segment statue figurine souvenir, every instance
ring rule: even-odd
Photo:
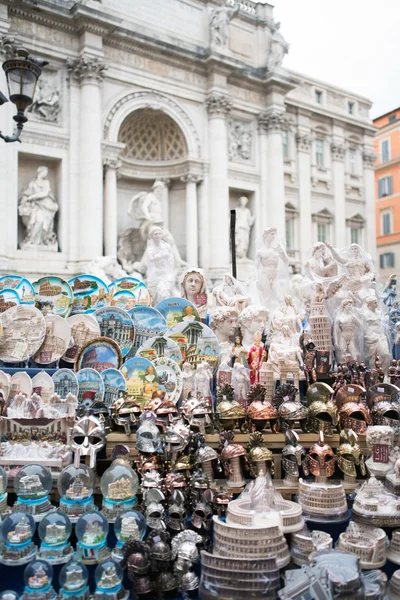
[[[316,242],[311,250],[311,255],[305,265],[306,272],[308,272],[311,279],[324,278],[324,279],[336,277],[338,273],[338,266],[326,244],[322,242]]]
[[[218,306],[211,312],[210,326],[216,335],[219,343],[228,342],[232,342],[235,331],[238,326],[238,319],[239,313],[236,308],[229,306]]]
[[[264,476],[269,476],[274,474],[274,466],[273,453],[265,445],[262,433],[260,432],[250,433],[249,439],[248,452],[250,467],[250,471],[253,477]]]
[[[233,370],[231,366],[227,362],[220,360],[217,372],[217,387],[218,387],[226,383],[232,386],[233,382]]]
[[[217,306],[226,306],[235,308],[239,314],[248,306],[250,299],[245,289],[239,281],[229,274],[225,274],[221,283],[213,289],[213,293]]]
[[[390,309],[394,304],[397,300],[397,275],[393,274],[389,276],[381,295],[383,303]]]
[[[221,429],[230,430],[237,428],[244,432],[246,428],[246,411],[243,405],[236,401],[234,395],[234,390],[232,386],[228,384],[224,384],[219,387],[217,394],[216,415],[219,425]]]
[[[333,337],[335,349],[336,361],[342,363],[346,356],[351,356],[354,360],[358,361],[360,356],[361,338],[361,329],[362,325],[360,317],[352,299],[346,299],[341,302],[340,309],[336,312],[334,320]]]
[[[365,398],[366,390],[362,387],[356,384],[348,384],[339,388],[335,398],[337,407],[339,411],[339,419],[340,427],[353,430],[358,435],[366,435],[367,426],[372,424],[370,412]]]
[[[109,523],[114,523],[116,517],[125,512],[132,509],[137,502],[136,495],[139,485],[139,480],[137,474],[131,467],[129,453],[129,449],[123,446],[119,446],[122,450],[126,450],[123,455],[121,450],[116,446],[113,452],[113,457],[116,456],[111,465],[103,474],[100,481],[100,486],[103,497],[102,513],[106,518]]]
[[[67,515],[71,522],[75,523],[80,516],[86,512],[95,510],[93,495],[95,484],[95,475],[92,469],[83,464],[78,467],[71,465],[67,466],[60,474],[58,480],[58,488],[60,499],[58,511]]]
[[[21,468],[17,473],[14,479],[14,490],[17,496],[17,499],[13,507],[14,511],[25,511],[31,514],[37,523],[46,515],[56,509],[50,504],[49,496],[52,486],[52,476],[51,472],[48,468],[38,464],[29,464]]]
[[[317,351],[314,343],[312,339],[303,337],[302,347],[303,353],[303,366],[306,379],[308,386],[317,381],[316,363],[317,355]]]
[[[192,363],[185,362],[182,367],[182,375],[183,383],[181,399],[183,405],[191,395],[193,395],[195,388],[195,373],[191,364]]]
[[[385,425],[374,425],[367,428],[366,439],[367,445],[370,455],[366,462],[366,466],[370,475],[379,478],[383,478],[392,471],[394,463],[397,457],[393,455],[394,443],[394,430],[391,426]]]
[[[110,550],[107,546],[107,538],[109,527],[107,520],[100,512],[88,512],[81,516],[76,523],[75,532],[77,538],[76,555],[78,560],[87,565],[94,565],[109,559],[110,555]]]
[[[44,560],[36,559],[27,566],[24,571],[24,581],[25,585],[24,590],[21,596],[21,600],[57,600],[57,595],[52,585],[53,573],[53,569],[50,563]]]
[[[269,311],[264,307],[260,305],[250,305],[243,310],[239,316],[239,321],[241,332],[243,336],[242,343],[245,350],[249,351],[254,342],[254,336],[256,332],[265,332],[267,326],[269,315]]]
[[[298,389],[291,384],[287,383],[277,387],[273,396],[272,405],[278,410],[279,428],[279,432],[284,432],[288,429],[293,429],[298,422],[303,431],[307,431],[308,409],[304,406],[303,406],[298,398]]]
[[[163,300],[173,296],[174,281],[175,277],[174,272],[174,256],[170,244],[163,239],[163,230],[158,225],[153,225],[148,232],[148,238],[146,255],[147,263],[147,284],[154,306]]]
[[[336,450],[338,468],[344,473],[344,482],[356,487],[357,483],[356,479],[357,475],[357,466],[363,478],[366,474],[366,469],[363,454],[358,443],[358,434],[351,429],[344,428],[340,434],[340,444]]]
[[[47,515],[40,523],[38,528],[41,541],[40,549],[38,554],[38,558],[45,560],[54,565],[63,564],[70,561],[73,557],[73,550],[69,541],[72,531],[72,525],[70,520],[64,513],[56,511]]]
[[[76,561],[71,561],[62,568],[60,572],[59,579],[60,588],[59,595],[60,600],[89,600],[90,592],[88,584],[89,574],[85,565]]]
[[[201,319],[205,320],[207,313],[207,282],[203,270],[199,268],[188,268],[183,274],[180,283],[181,296],[191,302],[197,309]]]
[[[212,405],[212,393],[211,389],[212,383],[212,375],[209,369],[208,363],[203,362],[198,365],[194,378],[194,387],[197,398],[202,398],[208,400]]]
[[[127,600],[129,596],[129,592],[123,588],[122,582],[123,580],[123,570],[119,563],[119,562],[109,559],[103,562],[96,567],[95,574],[96,589],[93,595],[93,600]]]
[[[368,253],[357,244],[353,243],[348,247],[340,251],[336,250],[330,243],[326,242],[326,245],[329,249],[334,259],[345,268],[348,276],[347,287],[353,293],[357,291],[360,287],[361,283],[360,281],[362,276],[368,273],[374,273],[372,260]]]
[[[146,542],[135,540],[130,540],[123,545],[122,552],[124,557],[121,565],[127,572],[129,580],[132,582],[132,592],[135,599],[140,596],[150,594],[154,589],[154,585],[149,575],[151,565],[149,555],[149,547]]]
[[[260,370],[262,362],[265,362],[267,357],[266,352],[261,342],[262,337],[259,331],[254,334],[254,341],[253,345],[250,349],[248,356],[248,363],[250,370],[250,381],[251,385],[255,384],[260,382]]]
[[[233,443],[234,435],[233,431],[228,431],[220,433],[220,439],[221,459],[225,474],[227,478],[227,488],[240,488],[244,486],[246,482],[245,481],[240,461],[240,457],[245,457],[246,453],[245,449],[239,444]]]
[[[309,470],[307,460],[307,456],[305,448],[299,443],[299,436],[294,430],[288,429],[285,433],[285,445],[282,451],[282,468],[285,473],[285,476],[283,480],[284,485],[297,487],[299,478],[302,470],[305,476],[309,475]]]
[[[246,407],[247,405],[247,399],[248,393],[250,386],[250,379],[248,371],[241,362],[235,362],[233,369],[233,375],[232,382],[234,390],[235,395],[235,399],[241,404]]]
[[[384,373],[386,373],[390,365],[390,354],[388,340],[384,328],[382,312],[378,307],[378,301],[376,296],[370,296],[366,298],[365,304],[362,310],[362,314],[364,326],[364,343],[367,366],[371,367],[379,356]]]
[[[0,563],[4,565],[13,566],[17,566],[26,564],[32,561],[35,557],[37,553],[37,547],[32,541],[36,528],[36,524],[32,516],[28,512],[14,511],[4,519],[1,527],[2,535],[4,542],[0,548]]]
[[[288,282],[288,277],[284,277],[281,282],[277,274],[281,265],[285,270],[285,275],[287,275],[289,260],[283,245],[279,242],[276,228],[271,227],[264,230],[262,239],[258,241],[255,261],[257,272],[257,285],[262,304],[268,308],[277,306],[279,301],[280,291],[280,287],[286,279]]]
[[[251,431],[263,431],[267,426],[269,424],[273,432],[277,432],[278,418],[278,412],[274,406],[270,402],[266,400],[266,390],[261,384],[255,384],[250,387],[247,399],[248,404],[247,413],[247,417],[251,423]]]
[[[242,341],[240,336],[236,336],[233,346],[231,348],[231,354],[232,358],[233,366],[237,363],[242,363],[243,365],[247,364],[247,353],[243,345],[242,346]],[[222,347],[221,349],[221,359],[222,357]]]
[[[285,325],[289,328],[294,338],[295,342],[297,342],[302,328],[302,320],[295,306],[293,299],[290,295],[285,295],[283,304],[277,307],[274,311],[271,318],[271,334],[282,329],[282,326]]]

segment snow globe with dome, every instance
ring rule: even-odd
[[[128,455],[120,455],[114,460],[109,468],[104,473],[101,478],[100,486],[103,497],[102,513],[110,523],[114,523],[115,519],[118,515],[131,509],[136,503],[136,495],[139,485],[139,480],[137,475],[130,465],[129,459]]]
[[[36,524],[32,516],[28,513],[20,511],[15,511],[5,518],[2,524],[2,536],[4,541],[0,548],[0,563],[7,565],[14,566],[23,565],[31,561],[35,558],[37,551],[37,547],[32,541],[36,528]]]
[[[7,505],[7,499],[8,495],[6,490],[7,490],[8,477],[6,471],[0,466],[0,517],[4,519],[4,516],[8,515],[11,509]]]
[[[0,593],[0,600],[19,600],[19,594],[16,592],[12,590],[5,590]]]
[[[58,481],[58,489],[60,497],[59,511],[65,513],[69,518],[72,523],[76,523],[77,519],[86,512],[96,510],[93,498],[93,493],[95,485],[95,475],[92,469],[87,466],[82,464],[77,467],[71,464],[60,473]]]
[[[14,479],[14,490],[17,496],[17,499],[12,510],[25,511],[31,514],[37,523],[48,513],[56,509],[50,504],[49,496],[52,486],[52,475],[49,469],[39,464],[30,464],[22,467],[17,473]]]
[[[24,575],[25,588],[23,593],[21,596],[21,600],[54,600],[57,598],[55,590],[52,586],[53,572],[52,566],[48,562],[38,559],[32,562],[25,568]]]
[[[98,565],[95,572],[96,589],[93,595],[93,600],[126,600],[129,596],[129,592],[122,586],[123,576],[123,570],[119,563],[112,560],[107,560]]]
[[[142,540],[145,536],[147,525],[143,514],[135,510],[131,510],[120,515],[115,519],[114,530],[115,535],[117,538],[117,545],[112,551],[112,558],[119,562],[123,560],[122,548],[125,543],[130,540]]]
[[[73,550],[69,541],[70,536],[72,532],[72,525],[70,520],[64,513],[58,512],[53,512],[45,516],[40,523],[38,528],[39,536],[41,540],[41,546],[38,554],[38,558],[46,560],[55,565],[62,564],[69,561],[73,556]]]
[[[84,564],[76,561],[71,561],[62,568],[60,572],[59,579],[60,588],[59,595],[60,600],[88,600],[90,593],[88,583],[89,573],[88,575],[88,570]]]
[[[101,513],[93,511],[84,514],[77,521],[75,529],[76,536],[78,540],[76,550],[76,556],[77,560],[81,561],[85,564],[90,565],[96,564],[109,558],[110,554],[110,550],[107,546],[107,538],[109,527],[107,520]]]

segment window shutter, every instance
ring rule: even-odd
[[[388,258],[389,259],[388,262],[388,266],[390,267],[394,267],[394,253],[389,253]]]
[[[378,196],[380,199],[383,195],[383,179],[379,179],[378,182]]]
[[[388,195],[391,195],[393,193],[392,190],[392,177],[391,175],[387,177],[387,182],[388,180],[387,187],[387,191]]]
[[[384,267],[384,256],[382,253],[380,256],[380,268],[383,269]]]

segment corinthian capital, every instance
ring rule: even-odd
[[[122,165],[122,161],[117,157],[113,157],[109,156],[111,157],[104,157],[103,160],[103,165],[108,168],[115,170],[119,170]]]
[[[363,162],[363,166],[366,168],[373,168],[377,155],[373,152],[364,151],[362,155]]]
[[[333,142],[331,145],[331,149],[332,157],[333,160],[342,161],[344,160],[345,152],[344,146],[341,144]]]
[[[201,181],[202,181],[203,177],[201,175],[192,173],[187,173],[180,178],[182,182],[187,183],[196,183],[196,184]]]
[[[287,116],[284,111],[268,111],[270,112],[260,113],[258,117],[259,126],[268,132],[272,131],[279,132],[289,128],[289,121]]]
[[[0,36],[0,56],[6,60],[15,57],[17,48],[17,42],[15,38],[7,35],[2,35],[4,36]]]
[[[101,62],[97,57],[91,57],[83,56],[75,60],[67,59],[67,67],[70,75],[80,83],[91,81],[101,82],[105,76],[105,72],[108,68],[106,64]]]
[[[207,109],[210,114],[220,114],[225,115],[229,114],[232,108],[232,104],[228,96],[223,95],[215,93],[211,93],[206,100],[206,105]]]
[[[298,150],[305,152],[309,152],[311,148],[312,138],[306,133],[297,133],[296,136],[296,142]]]

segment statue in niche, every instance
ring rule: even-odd
[[[145,273],[147,261],[146,253],[147,249],[143,252],[143,248],[148,239],[150,229],[154,226],[161,228],[163,233],[163,239],[171,248],[174,260],[175,270],[181,270],[186,264],[181,257],[172,234],[164,228],[163,209],[163,200],[166,190],[166,185],[161,181],[156,180],[154,183],[150,192],[141,192],[137,194],[131,199],[128,212],[129,216],[140,223],[139,230],[131,229],[126,230],[120,235],[119,242],[118,256],[121,261],[123,267],[126,271],[131,272],[133,268],[141,273]],[[141,260],[137,262],[138,254],[141,250]],[[140,240],[137,240],[136,232],[139,232]]]
[[[227,3],[223,6],[212,10],[210,14],[210,22],[209,20],[210,30],[211,44],[225,49],[227,46],[229,34],[229,23],[239,11],[239,5],[235,5],[234,7],[229,7]]]
[[[251,151],[252,135],[251,124],[241,121],[229,121],[229,161],[241,160],[248,161],[251,159]]]
[[[239,199],[239,205],[236,209],[236,256],[240,259],[245,259],[247,256],[249,245],[251,229],[254,223],[255,217],[247,206],[249,201],[247,197],[243,196]]]
[[[270,51],[267,62],[267,70],[272,71],[281,66],[284,57],[288,52],[289,48],[289,44],[285,40],[280,32],[280,23],[272,21],[270,27],[272,35],[271,36],[271,44]]]
[[[29,182],[23,191],[19,200],[19,204],[18,211],[25,229],[25,237],[21,245],[22,249],[34,247],[40,247],[47,250],[57,251],[58,247],[57,237],[54,228],[54,218],[59,209],[59,206],[51,190],[51,185],[47,178],[48,172],[48,167],[42,166],[37,169],[37,174],[36,178]]]
[[[174,277],[174,261],[171,246],[163,238],[163,230],[154,224],[149,231],[146,255],[147,259],[147,286],[153,300],[154,305],[173,295]]]
[[[27,110],[42,119],[51,122],[57,122],[61,108],[60,101],[60,95],[59,90],[51,86],[50,82],[45,80],[41,77],[38,82],[34,101]]]

